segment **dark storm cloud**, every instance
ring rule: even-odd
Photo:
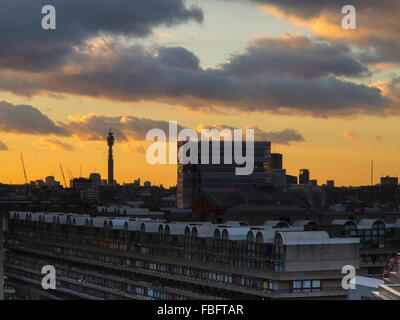
[[[43,135],[54,134],[64,136],[68,135],[67,131],[59,126],[53,121],[43,114],[37,109],[28,105],[14,105],[0,100],[0,131],[21,134],[30,134]]]
[[[30,96],[41,93],[52,94],[71,94],[125,101],[153,101],[182,105],[192,109],[204,108],[211,110],[221,107],[244,111],[262,111],[311,115],[321,117],[366,114],[382,114],[391,102],[379,89],[341,80],[334,77],[361,77],[368,74],[368,70],[352,53],[347,45],[314,40],[301,36],[287,36],[276,39],[266,38],[252,42],[244,53],[233,55],[228,63],[222,64],[217,68],[203,69],[197,56],[184,48],[172,47],[149,50],[140,45],[124,46],[115,36],[142,37],[151,34],[153,28],[160,25],[171,26],[193,20],[201,23],[203,17],[200,9],[187,6],[183,0],[114,0],[59,1],[55,4],[57,11],[57,30],[45,31],[40,28],[41,9],[48,1],[5,0],[0,11],[0,34],[2,38],[0,56],[0,90],[10,91],[16,94]],[[309,16],[333,7],[329,1],[305,1],[307,7],[315,7],[310,11],[304,10],[294,1],[271,1],[258,2],[273,4],[285,10],[298,10]]]
[[[215,69],[202,69],[199,65],[199,60],[194,54],[183,48],[161,48],[157,51],[148,51],[142,46],[138,45],[127,47],[117,43],[102,43],[101,50],[90,51],[86,46],[79,47],[66,67],[66,71],[57,73],[42,73],[33,80],[13,74],[11,81],[7,81],[7,75],[0,76],[0,89],[9,90],[18,94],[46,91],[52,93],[65,93],[127,101],[149,100],[182,105],[194,109],[204,108],[211,109],[220,107],[231,108],[241,111],[263,111],[312,115],[320,117],[335,116],[346,116],[362,114],[381,114],[388,106],[390,102],[379,89],[335,78],[334,75],[362,76],[368,71],[351,54],[345,45],[330,45],[299,36],[287,37],[274,40],[269,38],[254,42],[244,54],[232,56],[231,63],[224,64]],[[20,83],[15,90],[8,83]]]
[[[152,33],[153,28],[161,25],[172,26],[193,20],[199,22],[203,21],[203,13],[198,7],[186,7],[184,0],[112,0],[59,0],[53,3],[57,11],[57,30],[46,31],[41,28],[41,20],[43,16],[41,12],[42,7],[49,4],[49,0],[37,0],[33,1],[19,0],[3,0],[1,4],[0,17],[0,35],[1,39],[0,62],[0,68],[27,70],[39,70],[55,68],[62,63],[71,52],[73,46],[82,44],[86,40],[101,34],[113,36],[123,35],[134,37],[145,37]]]
[[[312,78],[331,74],[338,76],[360,76],[368,74],[368,69],[359,62],[352,54],[349,47],[345,44],[324,42],[313,40],[301,35],[288,35],[277,39],[267,37],[256,40],[247,50],[246,54],[240,54],[232,56],[230,63],[223,66],[224,70],[229,73],[246,75],[251,74],[271,74],[286,73],[306,78]]]
[[[247,0],[251,2],[258,4],[271,6],[280,10],[284,15],[299,18],[306,24],[312,24],[312,19],[317,18],[323,18],[324,21],[335,28],[341,26],[341,21],[344,15],[340,12],[345,5],[351,5],[355,7],[357,15],[357,29],[352,31],[344,30],[327,33],[322,32],[320,35],[331,40],[340,39],[348,42],[353,45],[358,45],[361,49],[373,48],[376,52],[372,55],[363,55],[364,61],[373,63],[380,62],[400,62],[400,46],[398,40],[398,36],[400,32],[400,24],[399,20],[400,12],[400,1],[396,0],[355,0],[353,1],[339,0]],[[326,28],[326,25],[320,25],[319,28]]]

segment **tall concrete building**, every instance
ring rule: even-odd
[[[325,231],[304,231],[304,226],[291,226],[280,221],[266,221],[262,226],[241,225],[239,221],[231,221],[221,225],[208,222],[193,222],[103,217],[92,217],[85,215],[54,213],[10,212],[9,226],[5,245],[7,250],[5,269],[8,285],[16,289],[18,297],[25,299],[70,299],[145,300],[153,299],[172,300],[204,300],[317,299],[346,299],[348,292],[341,285],[343,276],[341,272],[343,265],[353,265],[358,272],[360,243],[359,238],[331,237]],[[57,272],[57,290],[43,290],[41,286],[43,265],[53,265]]]
[[[300,169],[299,172],[299,184],[309,184],[310,180],[310,176],[309,171],[308,169]]]
[[[232,152],[231,164],[226,164],[224,152],[224,144],[220,143],[219,164],[212,164],[216,157],[212,151],[212,143],[209,144],[209,164],[201,164],[201,142],[198,142],[198,150],[199,164],[178,164],[177,204],[179,209],[191,208],[198,197],[203,191],[208,192],[229,192],[238,187],[271,184],[271,180],[269,175],[270,165],[271,143],[267,141],[254,141],[254,171],[249,175],[237,175],[235,169],[241,165],[236,164],[233,156],[234,152]],[[178,151],[186,142],[180,141],[178,144]],[[242,151],[247,150],[243,141]]]
[[[398,177],[391,177],[387,176],[385,177],[381,177],[381,188],[385,190],[394,190],[398,189],[399,184],[398,179]]]
[[[276,153],[271,153],[271,169],[274,170],[282,170],[283,168],[283,158],[282,154]]]
[[[110,128],[107,139],[107,143],[109,147],[108,160],[108,183],[110,184],[114,184],[114,168],[113,153],[114,137],[112,130]]]

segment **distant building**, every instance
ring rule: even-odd
[[[360,238],[332,237],[325,231],[304,231],[299,228],[275,221],[266,221],[263,226],[253,226],[237,221],[228,222],[224,225],[207,222],[153,220],[149,218],[109,217],[91,217],[87,215],[67,214],[46,214],[26,212],[11,212],[6,242],[6,260],[4,272],[8,284],[14,286],[18,294],[27,299],[33,297],[51,299],[105,299],[109,300],[150,299],[175,300],[202,299],[208,300],[293,299],[346,299],[348,293],[342,286],[342,265],[353,265],[358,272]],[[43,290],[41,285],[42,277],[39,272],[44,265],[57,265],[57,290]],[[27,234],[21,236],[21,229]]]
[[[151,187],[151,182],[149,181],[145,181],[143,185],[145,187]]]
[[[298,178],[295,176],[290,175],[286,175],[286,184],[297,184],[298,182]]]
[[[176,208],[177,206],[177,202],[176,195],[172,195],[165,197],[161,198],[161,208],[167,208],[165,209]]]
[[[278,189],[282,189],[286,187],[286,182],[287,184],[286,177],[287,177],[285,169],[274,169],[270,171],[269,170],[268,174],[271,182],[274,187]]]
[[[383,280],[369,277],[357,276],[351,280],[350,283],[355,285],[355,289],[352,289],[348,290],[348,300],[372,300],[373,298],[373,291],[375,291],[379,289],[379,285],[383,284],[385,282]]]
[[[373,292],[373,296],[375,300],[400,300],[400,263],[399,265],[400,257],[400,253],[397,253],[397,255],[391,258],[385,269],[385,273],[383,278],[384,284],[379,284],[379,290]]]
[[[313,183],[307,184],[291,185],[289,190],[295,191],[300,194],[302,194],[305,200],[315,209],[325,209],[330,207],[333,203],[333,202],[329,193],[327,190],[326,186],[318,186],[314,181]]]
[[[237,165],[232,155],[232,164],[225,164],[224,144],[220,144],[219,160],[219,164],[212,164],[213,156],[212,143],[209,144],[209,164],[201,164],[201,148],[200,141],[198,146],[199,154],[199,159],[198,164],[178,164],[177,204],[179,209],[184,209],[191,208],[201,192],[231,192],[235,187],[242,186],[271,184],[269,175],[271,156],[271,143],[267,141],[254,141],[254,171],[249,175],[236,175]],[[178,151],[182,145],[187,142],[178,142]],[[246,150],[245,141],[241,150]]]
[[[98,201],[100,198],[99,190],[92,188],[90,189],[86,189],[80,190],[80,198],[82,201],[89,202]]]
[[[276,153],[271,153],[271,160],[270,162],[272,171],[273,170],[282,170],[283,166],[283,158],[282,154]]]
[[[89,179],[93,181],[93,186],[95,189],[99,189],[102,184],[102,181],[100,173],[91,173],[89,177]]]
[[[308,169],[300,169],[299,172],[299,184],[309,184],[310,180],[310,176],[309,171]]]
[[[392,177],[386,176],[381,178],[381,187],[385,189],[397,189],[399,184],[398,181],[398,177]]]
[[[327,180],[326,185],[328,188],[334,188],[335,184],[334,180]]]
[[[71,188],[75,190],[80,192],[81,190],[88,189],[94,189],[94,184],[93,180],[85,178],[75,178],[72,180],[71,187]]]
[[[310,185],[317,186],[318,186],[318,181],[315,179],[311,180],[310,181]]]
[[[44,187],[45,185],[45,181],[44,181],[40,179],[39,180],[33,181],[30,182],[31,186],[38,188]]]
[[[45,179],[45,185],[52,188],[58,187],[60,186],[60,182],[56,181],[54,176],[47,176]]]

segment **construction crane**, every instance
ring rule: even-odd
[[[70,188],[71,186],[71,182],[74,178],[74,177],[71,171],[67,168],[68,175],[70,180]]]
[[[64,182],[65,188],[67,188],[67,185],[63,169],[61,164],[60,163],[60,168]]]
[[[69,177],[71,180],[74,179],[74,176],[71,170],[67,168]]]
[[[25,184],[28,185],[28,183],[26,171],[25,167],[24,160],[22,152],[20,154],[23,170],[25,179]]]

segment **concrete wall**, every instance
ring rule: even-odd
[[[351,265],[358,269],[359,269],[359,243],[353,243],[349,244],[321,244],[315,245],[287,245],[284,264],[284,272],[294,272],[328,270],[337,270],[341,271],[342,267],[346,265]]]

